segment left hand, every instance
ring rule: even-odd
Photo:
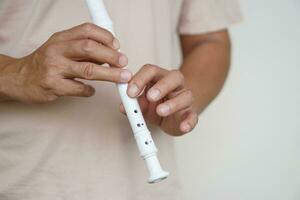
[[[198,115],[193,108],[194,97],[192,92],[186,88],[183,74],[178,70],[168,70],[152,65],[145,65],[135,74],[129,83],[127,94],[131,97],[138,97],[139,103],[145,118],[148,122],[158,125],[162,130],[171,135],[182,135],[191,131],[196,125],[198,121]],[[125,114],[125,110],[122,104],[120,106],[120,111]]]

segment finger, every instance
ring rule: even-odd
[[[183,133],[187,133],[193,130],[194,129],[198,122],[198,117],[197,113],[193,112],[189,112],[186,118],[186,119],[183,120],[180,124],[180,129]]]
[[[70,41],[58,44],[60,51],[62,51],[63,55],[69,58],[71,58],[77,60],[89,60],[93,62],[100,63],[107,63],[113,66],[120,67],[124,67],[128,64],[128,60],[126,56],[123,54],[117,51],[100,44],[92,40],[88,39],[84,39],[82,40]]]
[[[158,101],[163,98],[171,92],[175,90],[176,89],[182,89],[183,87],[184,82],[184,78],[182,74],[179,70],[173,70],[166,76],[162,79],[157,82],[153,87],[148,90],[147,95],[148,100],[153,102]]]
[[[136,97],[143,89],[147,84],[153,81],[155,81],[154,82],[158,80],[162,77],[167,74],[167,70],[161,68],[153,65],[144,65],[133,77],[130,82],[128,88],[127,92],[130,97]]]
[[[163,103],[157,106],[157,107],[156,111],[159,116],[165,117],[182,110],[187,108],[191,106],[194,100],[193,96],[191,91],[187,90],[184,91],[175,97],[166,101]]]
[[[64,79],[64,80],[56,84],[56,85],[54,88],[54,93],[59,96],[71,96],[88,97],[94,95],[95,91],[95,90],[92,86],[88,85],[85,84],[79,81]]]
[[[85,23],[78,26],[76,26],[70,29],[55,33],[52,37],[51,39],[55,41],[68,41],[72,40],[89,39],[96,41],[96,42],[104,44],[104,45],[114,49],[119,49],[120,47],[119,41],[112,35],[112,33],[107,30],[96,25],[91,23]]]
[[[123,69],[111,67],[106,67],[98,65],[93,63],[85,62],[74,62],[70,61],[67,66],[63,75],[68,78],[79,78],[89,80],[110,81],[108,82],[122,83],[127,82],[131,79],[132,75],[130,71],[126,69]]]
[[[119,108],[119,110],[121,113],[126,115],[125,107],[124,107],[123,103],[120,103]]]

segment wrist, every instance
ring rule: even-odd
[[[210,96],[205,89],[205,87],[203,84],[201,87],[201,82],[199,82],[199,74],[196,74],[188,72],[185,70],[181,70],[180,68],[180,70],[184,76],[185,82],[185,88],[191,91],[194,97],[194,102],[193,100],[192,108],[196,113],[200,114],[206,107],[209,103],[209,96]]]
[[[7,91],[8,91],[8,87],[10,84],[8,80],[10,79],[9,76],[10,73],[16,65],[18,59],[12,57],[1,55],[0,56],[0,101],[3,101],[10,100],[10,98]]]

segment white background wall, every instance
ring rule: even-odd
[[[185,200],[300,200],[300,0],[242,0],[241,5],[245,18],[244,23],[231,29],[234,47],[232,70],[227,83],[221,95],[206,111],[201,117],[199,126],[192,134],[176,139],[178,158],[184,188]]]

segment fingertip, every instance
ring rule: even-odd
[[[87,89],[85,91],[85,95],[86,97],[90,97],[94,95],[95,93],[95,88],[89,85],[87,85]]]
[[[180,125],[180,129],[185,133],[191,132],[194,129],[198,122],[198,115],[196,113],[192,112],[190,113],[189,113],[187,117]]]
[[[125,113],[125,110],[123,105],[122,102],[119,106],[119,111],[123,113],[124,111]]]
[[[134,84],[129,84],[127,91],[128,96],[132,97],[132,98],[137,96],[139,92],[139,89],[137,85],[133,83]]]
[[[128,65],[128,60],[127,56],[126,56],[123,54],[122,53],[119,57],[119,58],[118,62],[120,66],[124,67]]]
[[[185,122],[181,123],[180,128],[183,133],[187,133],[191,131],[192,129],[191,125],[189,124],[190,123]]]

